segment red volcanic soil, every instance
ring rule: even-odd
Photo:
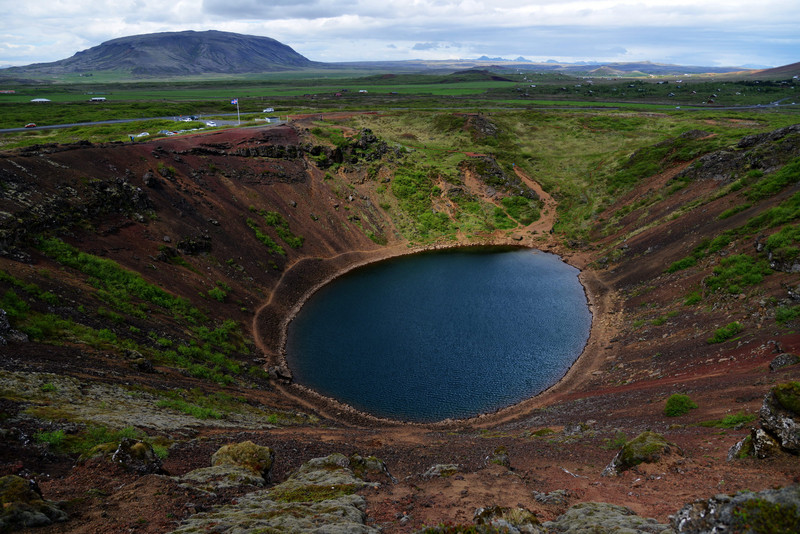
[[[746,489],[755,491],[799,482],[800,467],[795,456],[726,461],[728,449],[747,434],[750,428],[720,429],[697,424],[735,413],[755,414],[772,385],[800,377],[799,365],[770,373],[769,364],[780,352],[800,353],[800,336],[774,323],[767,301],[785,298],[786,287],[798,284],[797,274],[773,273],[755,294],[709,295],[701,306],[685,306],[682,301],[708,275],[711,264],[667,275],[664,268],[686,255],[700,241],[741,223],[741,218],[716,219],[735,199],[726,196],[673,218],[668,215],[712,191],[715,184],[698,180],[676,195],[631,213],[590,245],[568,247],[551,236],[556,202],[540,189],[546,216],[533,227],[517,229],[522,244],[554,252],[579,268],[593,314],[592,334],[583,355],[561,382],[539,396],[499,412],[470,420],[428,425],[410,425],[377,420],[283,381],[264,381],[260,390],[236,384],[222,388],[163,366],[153,373],[139,372],[117,356],[81,346],[14,343],[0,347],[0,370],[75,376],[85,384],[136,385],[165,389],[218,389],[272,409],[316,414],[320,423],[281,427],[202,424],[159,432],[175,440],[163,468],[172,476],[210,465],[210,456],[223,444],[249,440],[276,450],[273,482],[280,482],[306,460],[335,452],[378,456],[396,480],[362,492],[367,501],[367,522],[389,533],[412,532],[428,524],[471,522],[475,508],[496,505],[529,508],[542,520],[553,519],[578,502],[597,501],[625,505],[641,515],[664,522],[686,502]],[[347,196],[305,157],[287,158],[254,157],[247,152],[270,146],[296,146],[304,142],[302,121],[291,127],[236,129],[130,145],[98,146],[0,158],[0,171],[11,172],[12,160],[31,176],[65,168],[29,196],[42,201],[83,178],[123,177],[146,192],[157,217],[140,223],[121,213],[109,213],[91,230],[72,227],[65,240],[112,259],[205,308],[211,304],[199,294],[224,280],[231,294],[214,312],[246,323],[256,347],[251,357],[268,367],[281,364],[281,331],[291,313],[313,288],[357,264],[412,251],[372,200],[375,185],[353,176]],[[35,478],[46,499],[65,502],[70,520],[34,532],[73,533],[168,532],[187,516],[236,499],[244,488],[203,495],[160,475],[137,476],[100,460],[81,462],[31,443],[16,442],[0,450],[0,475],[25,473]],[[660,433],[684,452],[680,459],[638,467],[618,477],[600,476],[618,450],[607,443],[621,434],[631,439],[646,429]],[[27,263],[0,258],[4,271],[53,290],[71,307],[89,303],[87,286],[33,250]],[[245,224],[262,209],[277,210],[288,219],[293,232],[306,238],[302,249],[287,249],[285,258],[268,254]],[[30,404],[5,395],[0,401],[4,420],[27,437],[54,424],[21,415]],[[191,269],[157,260],[159,251],[190,238],[210,241],[210,254],[182,254]],[[678,168],[644,181],[615,207],[631,204],[663,188]],[[682,417],[665,417],[664,402],[673,393],[686,393],[700,406]],[[716,344],[706,342],[716,327],[739,320],[746,328],[737,340]],[[178,336],[180,328],[153,316],[134,324],[142,330]],[[433,464],[459,464],[458,474],[446,478],[421,476]],[[557,504],[540,503],[533,494],[566,489],[566,500]],[[366,236],[363,226],[383,232],[388,245],[378,245]],[[500,447],[508,452],[510,468],[489,461]],[[494,235],[481,238],[486,243],[521,243],[511,237]],[[479,179],[467,175],[464,186],[481,195]],[[148,171],[158,177],[157,187],[144,184]],[[743,252],[751,245],[738,244],[727,253]],[[40,275],[44,270],[60,274],[49,279]]]

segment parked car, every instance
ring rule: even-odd
[[[274,112],[274,108],[270,107],[269,108],[265,108],[263,111],[263,113],[269,113]]]
[[[36,124],[34,123],[29,123],[24,126],[26,128],[35,128],[36,126]]]

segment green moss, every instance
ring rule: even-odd
[[[737,507],[734,511],[734,531],[741,531],[754,532],[760,534],[778,534],[795,532],[800,532],[800,514],[796,505],[789,503],[775,503],[762,499],[752,499]]]
[[[624,432],[617,430],[613,438],[608,438],[604,440],[603,448],[607,450],[615,450],[624,447],[628,440],[626,435]]]
[[[342,496],[353,494],[359,488],[354,484],[324,485],[310,485],[288,486],[285,484],[276,487],[270,491],[270,497],[274,500],[280,502],[319,502],[338,498]]]
[[[749,434],[742,440],[742,445],[737,455],[737,459],[743,459],[754,456],[755,452],[752,436],[753,435]]]
[[[772,388],[772,392],[781,406],[795,414],[800,416],[800,382],[787,382],[789,383],[780,384]]]
[[[785,165],[779,170],[766,176],[751,187],[745,196],[752,201],[758,201],[775,195],[787,186],[796,183],[800,180],[800,158],[795,158],[793,161]]]
[[[657,460],[661,454],[669,450],[671,444],[666,441],[664,437],[656,433],[650,431],[646,431],[627,443],[622,449],[620,455],[620,464],[618,469],[622,471],[643,463],[651,463]]]
[[[212,457],[212,466],[228,465],[244,467],[258,474],[266,473],[272,466],[274,458],[274,453],[269,447],[259,446],[250,441],[237,443],[224,446],[217,451]]]
[[[163,408],[169,408],[178,411],[199,419],[221,419],[222,415],[217,411],[208,407],[204,407],[189,403],[180,399],[165,399],[158,401],[157,406]]]
[[[501,534],[509,532],[507,528],[499,529],[489,525],[478,525],[443,523],[436,526],[425,527],[421,532],[421,534]]]
[[[700,303],[703,300],[701,291],[693,291],[686,297],[684,301],[684,305],[689,306]]]

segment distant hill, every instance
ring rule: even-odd
[[[755,71],[754,75],[764,78],[787,78],[800,76],[800,62],[763,70]]]
[[[741,72],[746,75],[769,76],[796,75],[800,69],[800,63],[762,71],[743,69],[739,67],[713,67],[670,65],[649,62],[607,63],[582,62],[578,63],[561,63],[553,61],[538,63],[519,57],[514,60],[506,60],[501,57],[431,61],[422,60],[345,62],[325,63],[311,61],[288,46],[271,38],[210,30],[155,33],[117,38],[77,53],[69,58],[53,62],[0,69],[0,76],[22,79],[34,79],[42,75],[75,74],[89,74],[111,71],[137,77],[165,77],[212,74],[238,74],[271,72],[315,68],[377,71],[383,70],[398,73],[435,72],[445,74],[471,69],[481,69],[496,72],[530,71],[557,72],[574,75],[626,76],[637,75],[670,75]]]
[[[513,72],[522,71],[545,72],[557,72],[578,76],[588,75],[603,76],[629,76],[706,74],[710,73],[719,74],[751,71],[738,67],[720,67],[672,65],[647,62],[612,63],[591,63],[587,62],[571,63],[561,63],[553,61],[539,63],[519,58],[515,60],[506,60],[484,56],[478,59],[432,60],[381,61],[326,64],[330,66],[370,69],[383,69],[407,72],[434,71],[443,73],[469,69],[486,69],[496,72]]]
[[[138,76],[157,76],[194,75],[212,73],[234,74],[297,69],[317,65],[288,46],[268,37],[254,36],[212,30],[199,32],[191,31],[155,33],[124,37],[108,41],[63,60],[7,69],[9,73],[45,74],[70,73],[82,73],[104,71],[123,71]]]

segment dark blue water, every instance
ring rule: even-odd
[[[589,335],[591,317],[577,270],[553,255],[527,249],[460,249],[453,251],[418,254],[380,262],[357,269],[331,282],[312,296],[289,326],[287,340],[287,360],[296,382],[373,415],[406,421],[429,422],[450,418],[462,418],[490,412],[533,396],[557,382],[581,353]]]

